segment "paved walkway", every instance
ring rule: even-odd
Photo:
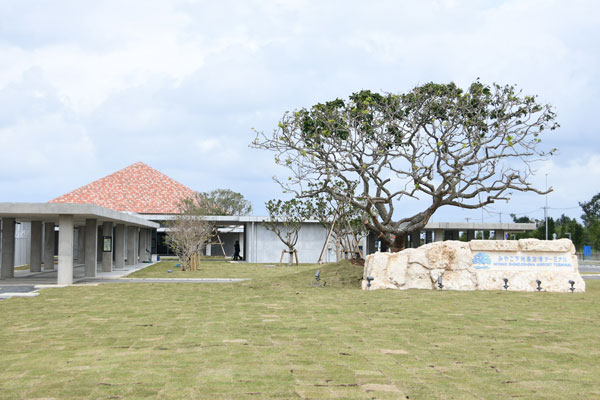
[[[121,269],[114,269],[110,272],[101,272],[101,264],[98,265],[97,276],[93,278],[85,277],[83,264],[78,264],[74,265],[74,285],[92,285],[108,283],[228,283],[244,281],[249,279],[225,278],[127,278],[126,276],[136,271],[147,267],[155,263],[142,263],[134,265],[128,265]],[[29,270],[15,271],[15,277],[10,279],[0,279],[0,300],[12,297],[32,297],[38,295],[38,289],[62,287],[56,284],[57,274],[57,269],[49,271],[35,272],[31,273]]]
[[[585,266],[581,265],[579,267],[579,272],[583,272],[598,273],[600,274],[600,266],[596,266],[586,265]]]
[[[587,274],[585,274],[581,277],[585,280],[596,280],[600,279],[600,274],[591,274],[593,275]]]

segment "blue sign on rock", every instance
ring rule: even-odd
[[[478,252],[473,258],[472,263],[478,265],[476,264],[483,265],[490,264],[492,263],[491,259],[488,254],[487,254],[483,252]]]
[[[587,257],[591,257],[592,255],[592,247],[590,246],[584,246],[584,258]]]

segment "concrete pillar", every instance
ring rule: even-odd
[[[420,245],[420,231],[414,231],[410,233],[411,241],[411,247],[414,248],[418,248]]]
[[[444,240],[459,240],[459,232],[455,230],[448,230],[444,231]]]
[[[114,245],[115,259],[115,269],[123,269],[125,260],[125,224],[117,224],[115,227]]]
[[[140,228],[140,233],[139,258],[140,262],[145,262],[150,261],[150,252],[149,254],[150,247],[149,242],[150,234],[150,230],[147,228]]]
[[[127,265],[133,265],[137,264],[137,254],[136,241],[138,234],[138,227],[128,226],[127,229]]]
[[[85,277],[96,277],[97,265],[97,238],[98,234],[97,221],[96,219],[86,219],[85,234]]]
[[[494,235],[495,240],[505,240],[505,232],[502,230],[495,230],[495,237]]]
[[[146,232],[145,228],[140,228],[138,238],[138,258],[139,262],[143,262],[145,258],[145,232]]]
[[[44,225],[44,270],[54,270],[54,260],[55,238],[55,224],[52,222],[45,222]]]
[[[150,228],[146,228],[146,236],[145,234],[146,244],[144,249],[145,257],[145,261],[150,263],[151,259],[151,246],[152,248],[151,237],[152,231]]]
[[[97,253],[96,255],[97,259],[97,263],[101,264],[102,260],[103,238],[102,240],[103,233],[102,235],[102,226],[99,226],[97,230],[97,235],[96,233],[97,241]]]
[[[432,231],[426,231],[425,234],[425,243],[427,244],[432,242],[433,240],[432,236]]]
[[[468,229],[467,232],[467,241],[470,241],[475,239],[475,231],[472,229]]]
[[[14,278],[14,267],[15,245],[15,218],[2,218],[2,252],[0,268],[0,277],[5,278]]]
[[[145,259],[147,262],[151,262],[152,246],[152,231],[150,228],[146,228],[146,240],[145,255],[146,253]]]
[[[102,255],[102,272],[111,272],[112,270],[113,250],[111,246],[111,251],[105,251],[103,244]],[[104,239],[108,237],[112,240],[113,238],[113,222],[108,221],[103,223],[102,227],[103,239],[102,243],[104,244]],[[114,246],[114,240],[110,245]]]
[[[444,230],[440,229],[435,229],[434,232],[434,240],[435,242],[439,242],[444,241]]]
[[[73,283],[73,256],[74,234],[74,226],[73,215],[59,215],[59,227],[58,260],[57,284],[62,285],[69,285]]]
[[[85,261],[85,227],[82,226],[77,228],[78,235],[77,248],[77,255],[78,253],[77,259],[79,263],[84,263]]]
[[[153,230],[151,228],[147,228],[147,233],[146,238],[147,242],[146,249],[148,250],[146,253],[146,259],[149,263],[152,259],[152,256],[151,258],[152,252],[152,234]]]
[[[43,229],[41,221],[32,221],[31,224],[30,249],[30,272],[41,272],[42,242],[42,233]]]

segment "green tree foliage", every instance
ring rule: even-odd
[[[600,251],[600,219],[594,219],[586,226],[584,240],[584,244],[592,246],[595,250]]]
[[[195,201],[199,209],[203,210],[204,215],[224,215],[228,216],[237,215],[249,215],[252,211],[252,207],[251,202],[245,199],[243,195],[228,189],[218,189],[208,192],[197,193],[195,196]]]
[[[584,213],[581,217],[585,224],[584,241],[585,245],[590,245],[595,249],[600,250],[600,193],[597,193],[589,202],[580,202],[579,205],[581,206]]]
[[[584,228],[577,220],[573,218],[573,219],[563,214],[555,222],[554,226],[554,230],[557,234],[557,238],[570,238],[575,246],[577,250],[582,250],[584,242]]]
[[[286,179],[276,178],[285,191],[290,191],[301,197],[311,197],[319,193],[327,193],[336,199],[345,200],[350,193],[350,204],[367,214],[366,225],[396,252],[404,247],[407,233],[421,230],[440,207],[447,206],[475,209],[488,205],[499,199],[508,199],[512,191],[532,191],[540,194],[547,193],[533,187],[529,181],[533,162],[545,158],[555,150],[540,149],[541,137],[548,131],[556,129],[555,115],[550,106],[538,103],[535,96],[524,95],[513,86],[485,85],[476,80],[466,91],[455,85],[428,83],[403,94],[382,94],[366,91],[355,93],[347,100],[338,99],[305,109],[285,113],[271,136],[259,132],[252,146],[275,152],[275,162],[289,168],[290,174]],[[407,198],[423,199],[423,210],[413,215],[396,215],[398,203]]]
[[[295,198],[287,201],[277,200],[270,200],[265,203],[266,208],[269,215],[269,219],[263,221],[263,226],[268,230],[274,232],[281,241],[287,248],[289,255],[289,266],[293,261],[293,255],[296,251],[295,247],[297,243],[302,223],[313,216],[314,212],[312,202],[299,200]]]
[[[553,217],[548,217],[548,239],[553,239],[555,232],[558,239],[565,238],[570,238],[578,251],[581,251],[584,243],[585,233],[585,229],[578,221],[563,214],[556,221]],[[537,228],[533,231],[516,233],[516,239],[529,238],[536,238],[542,240],[546,240],[546,229],[545,220],[532,220],[526,216],[517,218],[515,214],[511,214],[514,223],[537,223]]]
[[[581,217],[587,227],[592,224],[596,221],[600,220],[600,193],[593,196],[591,200],[587,202],[581,202],[579,203],[584,213]]]

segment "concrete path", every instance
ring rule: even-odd
[[[239,282],[249,280],[248,278],[121,278],[119,279],[86,279],[78,282],[78,284],[107,283],[228,283]]]
[[[32,297],[38,295],[37,290],[34,285],[26,285],[14,286],[0,285],[0,300],[7,299],[13,297]]]
[[[97,277],[91,278],[85,277],[83,264],[74,265],[74,285],[91,285],[117,283],[230,283],[244,281],[249,279],[225,278],[127,278],[126,276],[138,270],[145,268],[155,263],[142,263],[134,265],[128,265],[121,269],[114,269],[110,272],[101,272],[101,263],[98,263]],[[27,270],[15,271],[15,278],[5,279],[0,279],[0,300],[13,297],[30,297],[38,295],[38,290],[46,288],[52,288],[63,287],[56,284],[56,280],[57,270],[37,272],[33,273]]]
[[[600,275],[600,266],[584,265],[586,266],[580,265],[579,266],[579,272],[586,272],[599,273]]]
[[[587,274],[583,274],[582,277],[585,280],[596,280],[600,279],[600,274],[595,274],[591,275]]]

